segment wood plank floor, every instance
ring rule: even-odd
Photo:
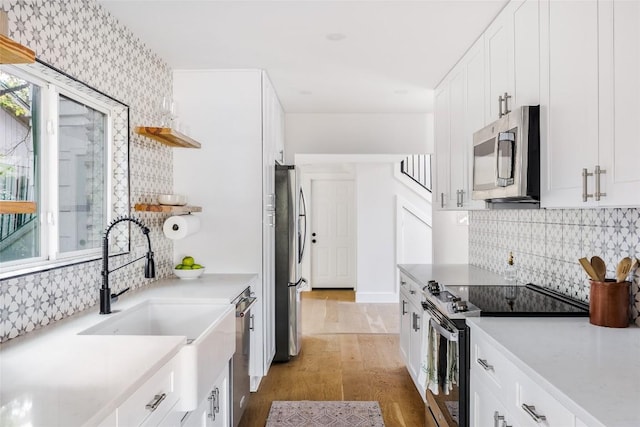
[[[302,322],[303,340],[301,354],[290,362],[273,364],[256,393],[252,393],[250,402],[240,423],[242,427],[264,427],[272,400],[370,400],[379,401],[386,427],[413,427],[424,426],[424,408],[421,397],[415,388],[399,353],[398,304],[355,304],[353,291],[339,290],[315,290],[302,294]]]

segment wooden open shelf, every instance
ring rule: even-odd
[[[139,203],[134,206],[135,211],[142,212],[154,212],[165,213],[182,214],[186,214],[194,212],[202,212],[202,207],[192,206],[177,206],[154,204],[145,204]]]
[[[4,201],[0,201],[0,214],[17,214],[32,213],[36,213],[37,209],[37,205],[36,202],[26,201],[6,201],[2,200]]]
[[[201,148],[201,144],[189,137],[171,128],[159,127],[136,127],[135,132],[139,134],[150,138],[169,146],[175,147],[194,148]]]
[[[12,64],[31,63],[35,62],[35,52],[32,50],[26,47],[4,35],[0,34],[0,64]]]

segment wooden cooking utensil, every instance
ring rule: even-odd
[[[606,265],[603,259],[597,256],[593,256],[591,259],[591,264],[595,271],[598,278],[597,280],[603,282],[605,281],[606,271]]]
[[[596,272],[591,264],[588,259],[583,257],[578,260],[585,271],[592,280],[599,281],[598,276]]]
[[[618,264],[616,270],[616,282],[620,283],[625,281],[630,271],[632,264],[632,260],[628,257],[624,257]]]

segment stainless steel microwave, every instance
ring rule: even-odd
[[[524,106],[516,109],[494,122],[473,134],[473,178],[472,199],[493,202],[538,202],[540,197],[540,145],[539,106]]]

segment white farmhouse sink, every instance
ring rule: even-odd
[[[187,411],[195,409],[200,401],[205,398],[216,377],[227,365],[235,350],[235,310],[233,305],[201,302],[173,300],[155,300],[151,299],[123,311],[92,327],[80,332],[80,335],[134,335],[157,336],[185,336],[187,344],[178,353],[180,368],[176,375],[176,390],[181,394],[177,409]]]

